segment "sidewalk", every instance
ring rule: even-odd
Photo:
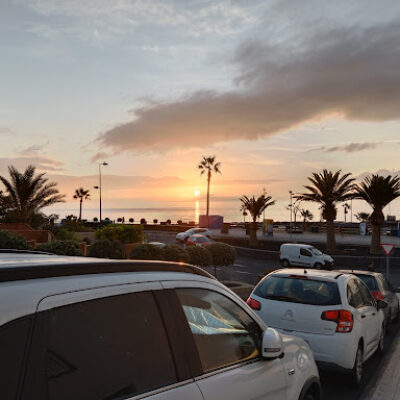
[[[393,341],[390,351],[390,355],[381,366],[380,374],[372,386],[368,388],[361,397],[360,400],[396,400],[400,399],[400,331]]]

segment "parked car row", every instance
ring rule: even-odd
[[[129,261],[59,256],[38,253],[0,250],[0,346],[2,353],[0,360],[0,393],[2,399],[95,400],[107,399],[198,400],[244,400],[254,399],[277,400],[320,400],[321,394],[318,370],[310,347],[303,339],[272,329],[236,295],[206,272],[194,266],[154,261]]]
[[[363,365],[375,352],[383,353],[385,348],[385,329],[390,322],[399,318],[399,302],[389,283],[381,274],[363,271],[329,271],[310,269],[299,269],[291,268],[274,271],[257,284],[247,301],[248,305],[263,319],[268,326],[276,329],[281,333],[294,335],[303,339],[309,344],[314,353],[315,359],[320,368],[342,371],[348,375],[352,383],[359,385],[363,375]]]

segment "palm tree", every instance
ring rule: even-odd
[[[86,190],[81,187],[75,190],[75,194],[73,196],[74,199],[79,199],[79,219],[78,217],[79,222],[81,222],[82,212],[82,204],[84,200],[90,200],[90,191],[88,190]]]
[[[350,204],[346,203],[345,202],[342,206],[344,210],[344,222],[346,223],[347,216],[348,212],[351,208]]]
[[[300,212],[300,214],[303,218],[303,229],[306,230],[307,223],[313,220],[314,217],[312,213],[307,209],[301,209]]]
[[[366,212],[360,212],[355,214],[356,219],[361,222],[368,222],[370,217],[370,214]]]
[[[221,163],[219,162],[215,162],[216,156],[209,156],[207,157],[203,156],[203,157],[199,164],[198,163],[198,168],[200,171],[200,176],[207,172],[207,207],[206,211],[207,221],[207,228],[209,225],[209,206],[210,188],[210,184],[212,173],[220,173],[221,175],[221,169],[220,171]]]
[[[337,204],[349,200],[354,197],[354,179],[350,177],[351,173],[342,174],[340,170],[335,172],[324,169],[321,173],[313,173],[311,177],[307,177],[311,184],[303,187],[308,190],[308,192],[296,195],[295,198],[305,201],[315,202],[321,204],[322,216],[326,221],[327,235],[327,251],[334,251],[336,247],[334,225],[334,221],[337,215]]]
[[[14,218],[16,222],[20,222],[31,223],[32,217],[36,214],[43,208],[59,202],[64,202],[64,195],[59,194],[58,188],[56,189],[57,183],[49,182],[44,173],[35,174],[35,166],[29,165],[22,174],[13,166],[8,167],[10,179],[0,175],[0,180],[5,187],[6,191],[1,197],[1,204]]]
[[[263,194],[256,199],[254,195],[250,198],[244,195],[239,199],[242,203],[242,209],[249,211],[250,214],[253,220],[251,224],[250,237],[250,247],[257,247],[258,242],[257,239],[257,220],[261,215],[266,208],[275,204],[275,202],[272,197],[265,194]]]
[[[383,208],[400,196],[400,177],[388,175],[387,178],[373,173],[373,175],[364,179],[356,188],[356,198],[364,200],[374,209],[370,216],[369,221],[372,226],[372,234],[370,250],[371,254],[380,254],[381,236],[381,227],[384,222]]]

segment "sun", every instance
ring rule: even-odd
[[[200,190],[195,190],[194,192],[194,196],[197,197],[200,195]]]

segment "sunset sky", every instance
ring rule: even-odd
[[[205,182],[199,175],[196,166],[202,155],[215,155],[222,164],[222,175],[215,177],[212,187],[213,201],[228,202],[238,208],[240,195],[262,194],[263,187],[278,202],[269,215],[274,218],[287,218],[288,190],[299,191],[311,172],[327,168],[352,172],[358,180],[369,173],[400,174],[400,2],[396,0],[277,1],[213,0],[1,0],[0,8],[0,174],[5,174],[7,166],[12,164],[22,169],[31,163],[59,183],[60,192],[67,194],[67,208],[72,202],[73,190],[79,186],[90,188],[97,183],[98,162],[106,161],[110,164],[103,168],[105,207],[153,207],[191,202],[195,199],[194,192],[200,190],[200,200],[205,194]],[[395,201],[387,211],[400,217],[400,201]],[[355,212],[369,209],[360,203],[355,205]]]

